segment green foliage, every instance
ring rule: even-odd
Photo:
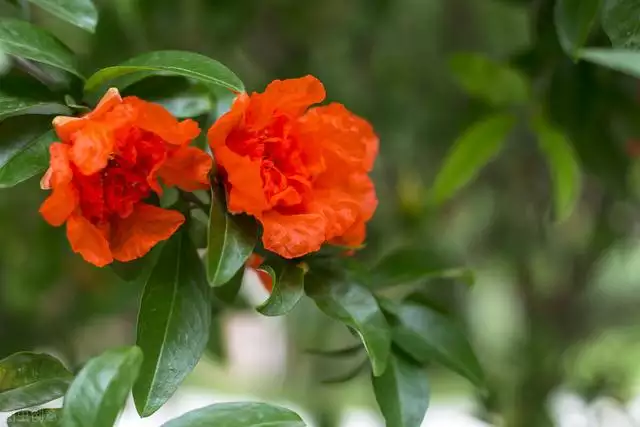
[[[91,0],[28,0],[33,3],[61,19],[86,30],[93,33],[97,24],[98,18],[98,13]]]
[[[425,369],[398,355],[392,355],[389,360],[388,366],[383,375],[376,377],[372,377],[373,386],[378,404],[386,421],[386,426],[401,427],[420,427],[425,416],[429,403],[430,393],[428,380]]]
[[[50,355],[38,353],[21,352],[0,360],[0,411],[9,411],[31,407],[54,400],[64,395],[73,376],[59,361]]]
[[[559,40],[564,50],[572,57],[577,58],[580,50],[586,43],[594,23],[597,20],[601,3],[602,0],[557,0],[555,10],[555,22]]]
[[[451,198],[454,194],[470,182],[486,164],[490,162],[500,151],[506,139],[514,124],[514,118],[508,114],[496,114],[488,117],[474,124],[459,137],[452,147],[443,166],[437,176],[431,192],[431,197],[434,202],[440,204]]]
[[[21,21],[9,19],[0,19],[0,49],[6,53],[13,56],[49,65],[64,70],[81,77],[81,75],[76,67],[76,60],[71,50],[46,31],[28,23]]]
[[[534,125],[539,141],[540,149],[545,156],[552,178],[554,189],[555,212],[556,220],[562,221],[568,218],[573,211],[575,206],[579,200],[581,189],[581,176],[577,158],[571,145],[567,138],[560,132],[552,127],[540,118]]]
[[[176,419],[164,424],[163,427],[207,427],[211,426],[228,427],[260,427],[264,426],[293,427],[305,427],[306,425],[297,414],[284,408],[261,403],[225,403],[213,405],[190,412]]]
[[[273,271],[266,270],[271,275],[273,283],[273,289],[268,299],[261,305],[257,307],[257,311],[266,316],[281,316],[286,314],[292,310],[304,295],[304,285],[305,267],[291,263],[286,263],[282,269],[279,276],[276,277]]]
[[[628,48],[636,50],[640,47],[640,26],[638,26],[637,16],[640,12],[640,3],[635,0],[605,0],[602,16],[602,24],[603,28],[609,37],[614,47],[621,48]]]
[[[144,417],[151,415],[155,412],[172,396],[188,374],[192,371],[204,352],[209,336],[209,329],[211,322],[211,312],[209,300],[209,291],[202,263],[186,232],[178,232],[164,246],[157,262],[145,286],[139,313],[136,344],[143,352],[145,356],[140,369],[140,374],[133,388],[133,396],[139,414]]]
[[[599,49],[595,48],[589,48],[591,49],[586,49],[581,52],[581,58],[583,59],[608,68],[628,74],[637,78],[640,78],[640,53],[628,50]]]
[[[479,387],[485,387],[485,376],[475,355],[468,341],[463,333],[459,328],[443,315],[426,306],[413,303],[406,303],[399,307],[396,314],[400,323],[394,328],[393,335],[394,341],[405,351],[417,360],[423,363],[428,363],[433,360],[445,366],[461,375]]]
[[[177,75],[194,79],[210,85],[219,86],[235,91],[240,92],[244,90],[244,86],[237,76],[226,67],[217,61],[196,53],[180,51],[160,51],[147,53],[131,59],[117,66],[105,68],[92,75],[85,83],[85,91],[89,93],[101,88],[108,84],[122,89],[144,78],[154,75]],[[126,76],[126,80],[121,79]]]
[[[0,188],[14,186],[32,177],[45,171],[48,165],[48,146],[56,140],[56,135],[50,128],[50,120],[40,117],[35,118],[26,116],[14,118],[0,122]]]
[[[10,416],[7,420],[8,427],[59,427],[62,413],[61,409],[56,408],[54,409],[42,409],[35,411],[24,411],[18,412]]]
[[[472,96],[479,98],[496,107],[525,104],[530,98],[530,87],[526,77],[516,70],[506,65],[493,61],[482,55],[469,53],[455,54],[451,59],[450,64],[453,75],[460,87]]]
[[[215,287],[223,285],[233,278],[242,267],[252,252],[256,243],[256,236],[255,225],[250,223],[241,223],[239,219],[227,212],[223,201],[214,194],[212,200],[209,221],[208,242],[206,268],[208,278],[210,285]]]
[[[381,376],[386,368],[391,346],[391,335],[389,326],[373,294],[366,288],[356,283],[348,281],[335,281],[324,278],[313,278],[314,279],[306,288],[307,293],[324,313],[352,328],[357,332],[363,343],[368,354],[374,375]]]
[[[109,350],[101,355],[90,360],[87,363],[77,375],[66,394],[61,419],[61,425],[68,427],[112,427],[128,396],[142,364],[143,356],[142,351],[137,347],[128,347]]]
[[[0,92],[0,120],[13,116],[28,114],[57,115],[70,115],[71,111],[65,106],[60,104],[32,99],[16,97]]]

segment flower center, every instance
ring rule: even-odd
[[[84,216],[95,224],[104,224],[108,222],[114,217],[127,218],[133,211],[135,204],[150,196],[154,180],[153,173],[164,160],[167,154],[166,144],[163,140],[153,134],[135,129],[129,129],[126,135],[117,137],[115,152],[105,168],[101,171],[89,176],[82,175],[78,170],[74,171],[74,183],[79,192],[80,207]]]

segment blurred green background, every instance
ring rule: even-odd
[[[465,381],[434,367],[431,377],[434,402],[454,396],[470,399],[476,417],[497,425],[531,427],[553,425],[549,399],[559,390],[569,390],[589,401],[606,395],[623,404],[636,396],[638,381],[640,298],[639,196],[640,170],[633,157],[633,139],[640,137],[637,83],[633,79],[584,62],[574,63],[560,48],[553,23],[553,0],[103,0],[97,2],[101,15],[95,37],[32,7],[30,20],[46,26],[81,56],[87,74],[151,49],[187,49],[214,57],[236,72],[249,90],[262,90],[271,80],[312,74],[324,81],[330,101],[338,101],[372,122],[382,142],[374,174],[381,206],[370,226],[368,245],[359,257],[368,262],[403,245],[410,248],[401,269],[416,265],[469,266],[477,274],[474,287],[431,280],[418,289],[422,296],[456,314],[468,331],[490,378],[491,393],[478,396]],[[132,342],[141,283],[124,283],[108,269],[93,268],[71,253],[62,229],[49,228],[36,212],[45,195],[35,178],[12,189],[0,190],[0,358],[19,350],[53,348],[74,366],[111,346]],[[469,96],[456,82],[450,55],[470,51],[515,68],[528,77],[533,95],[527,105],[515,107],[513,113],[524,116],[542,110],[553,124],[569,138],[580,161],[583,189],[576,211],[563,223],[554,222],[549,171],[528,125],[519,123],[499,156],[454,199],[435,209],[428,201],[432,183],[452,143],[469,125],[495,111],[491,104]],[[212,337],[212,357],[201,365],[192,381],[198,385],[241,390],[291,398],[317,415],[320,427],[332,427],[343,404],[374,405],[366,377],[343,385],[319,385],[320,380],[341,375],[360,361],[327,361],[303,353],[307,348],[336,348],[350,339],[349,334],[325,318],[307,301],[284,323],[289,337],[286,370],[277,386],[256,380],[247,385],[224,368],[224,336]],[[240,307],[220,309],[220,325],[253,309]],[[0,15],[22,16],[19,8],[0,0]],[[590,45],[609,46],[608,38],[598,29],[591,35]],[[495,75],[495,88],[501,88],[500,75]]]

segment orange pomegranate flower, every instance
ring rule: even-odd
[[[335,103],[325,106],[310,107],[325,100],[325,91],[321,82],[311,75],[303,78],[272,82],[263,93],[241,94],[235,100],[230,111],[219,119],[209,130],[208,139],[225,182],[229,212],[253,215],[263,226],[263,243],[265,248],[287,258],[295,258],[318,250],[325,243],[354,247],[361,245],[365,238],[365,223],[372,217],[377,205],[375,190],[369,175],[378,151],[378,139],[369,123],[346,109],[343,105]]]
[[[185,191],[208,188],[208,177],[212,164],[212,158],[201,150],[187,145],[201,132],[193,120],[179,122],[162,106],[146,102],[134,97],[121,98],[117,89],[110,89],[93,111],[82,117],[55,117],[53,124],[61,142],[50,145],[50,167],[41,182],[42,189],[53,189],[51,193],[41,206],[40,211],[45,220],[53,226],[60,226],[66,222],[68,239],[73,250],[78,253],[87,261],[97,266],[105,266],[114,260],[129,261],[143,256],[157,243],[168,238],[181,226],[185,219],[181,213],[160,208],[143,202],[153,192],[160,194],[162,190],[159,179],[167,186],[176,186]]]

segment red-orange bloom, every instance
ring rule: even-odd
[[[73,250],[89,262],[98,266],[105,266],[114,260],[129,261],[143,256],[157,243],[170,237],[184,223],[184,216],[179,212],[160,208],[143,202],[152,192],[161,193],[160,178],[166,186],[176,186],[186,191],[207,188],[212,159],[203,151],[187,145],[200,133],[197,123],[190,120],[179,122],[161,106],[143,101],[135,97],[121,98],[117,89],[110,89],[93,111],[82,117],[55,117],[53,124],[61,141],[50,146],[50,166],[41,183],[42,188],[54,190],[39,209],[45,220],[53,226],[67,225],[67,236]]]
[[[368,175],[372,168],[378,149],[378,139],[369,123],[348,111],[343,105],[334,103],[326,106],[309,107],[324,100],[325,92],[322,82],[311,76],[304,78],[272,82],[263,93],[239,94],[230,111],[219,119],[208,132],[208,139],[225,181],[229,211],[233,213],[246,213],[255,217],[263,224],[263,247],[286,258],[294,258],[319,250],[324,242],[351,247],[360,246],[365,238],[365,224],[372,216],[378,204],[374,187]]]

